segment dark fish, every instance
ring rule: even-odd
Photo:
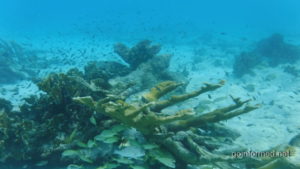
[[[29,88],[31,86],[31,82],[30,84],[29,82],[26,88]]]
[[[211,99],[212,98],[210,94],[208,94],[208,98]]]

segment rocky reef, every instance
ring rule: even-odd
[[[254,68],[259,65],[265,65],[273,67],[281,64],[292,63],[296,62],[300,57],[300,47],[285,42],[284,37],[280,34],[274,34],[269,37],[258,42],[253,50],[241,53],[241,54],[236,56],[234,61],[233,68],[233,74],[237,77],[241,77],[245,74],[251,73]]]
[[[35,77],[38,72],[38,69],[42,67],[44,65],[42,60],[37,57],[37,53],[34,51],[28,50],[23,47],[17,43],[13,41],[8,41],[0,40],[0,75],[1,73],[0,79],[0,83],[12,83],[18,81],[18,80],[27,79],[34,77]]]
[[[84,67],[85,77],[87,80],[91,80],[99,78],[103,79],[103,81],[107,81],[108,83],[108,80],[119,76],[124,76],[130,73],[132,71],[128,67],[120,63],[112,61],[92,61],[94,62],[90,62]]]
[[[13,107],[10,102],[11,101],[6,100],[2,98],[0,98],[0,110],[4,111],[9,112],[11,111]]]
[[[1,111],[1,136],[2,140],[1,149],[1,166],[16,163],[21,165],[37,163],[47,158],[47,165],[54,165],[60,158],[61,151],[73,145],[75,137],[78,140],[90,138],[90,134],[95,135],[96,130],[88,120],[93,116],[93,112],[72,101],[72,97],[86,95],[83,93],[89,93],[92,95],[95,93],[100,96],[99,91],[93,88],[82,81],[79,76],[77,78],[71,71],[66,74],[53,74],[38,83],[39,88],[46,93],[39,96],[32,96],[25,99],[26,103],[20,106],[20,112],[15,112],[5,109]]]
[[[160,45],[151,45],[151,41],[147,40],[143,40],[131,48],[128,47],[121,43],[117,43],[114,47],[115,52],[120,55],[123,60],[129,64],[132,71],[128,75],[116,78],[110,82],[114,84],[121,82],[121,83],[125,81],[134,83],[135,87],[132,90],[132,92],[143,90],[152,87],[152,85],[163,81],[169,80],[180,81],[184,82],[186,80],[185,76],[181,73],[177,72],[172,72],[168,70],[170,63],[172,55],[170,54],[159,54],[161,47]]]
[[[151,59],[156,55],[158,54],[161,48],[160,45],[151,45],[151,41],[147,40],[143,40],[136,44],[134,47],[130,48],[129,48],[125,45],[121,43],[119,43],[115,44],[114,49],[115,52],[119,55],[120,55],[123,60],[130,65],[130,68],[134,70],[142,63]]]
[[[287,63],[292,63],[296,61],[300,58],[300,51],[299,47],[296,46],[285,42],[284,39],[283,35],[279,34],[274,34],[269,37],[258,42],[257,47],[253,50],[257,53],[266,59],[268,64],[271,66],[276,66],[280,64]]]
[[[245,74],[253,74],[252,70],[258,65],[261,63],[261,59],[260,56],[253,52],[244,52],[239,55],[235,57],[235,60],[233,66],[233,74],[237,77],[241,77]]]
[[[251,100],[241,100],[240,98],[231,96],[233,102],[229,105],[217,108],[211,111],[199,111],[193,108],[174,111],[174,107],[202,94],[212,92],[220,88],[226,83],[222,80],[216,83],[206,83],[198,89],[187,93],[182,87],[186,85],[186,81],[176,81],[167,68],[169,64],[170,55],[159,55],[155,52],[154,56],[137,64],[135,69],[129,68],[116,62],[92,62],[87,65],[84,72],[72,68],[66,73],[53,73],[37,82],[38,87],[44,93],[26,98],[24,104],[20,106],[20,111],[13,111],[9,101],[0,98],[0,168],[49,168],[62,167],[70,169],[81,169],[85,168],[98,169],[122,169],[175,168],[182,169],[191,167],[228,169],[237,168],[248,168],[273,169],[283,166],[296,166],[295,159],[279,158],[273,159],[255,158],[236,158],[230,153],[238,151],[246,151],[243,147],[234,150],[230,148],[239,134],[223,125],[222,121],[250,112],[260,107],[251,103]],[[132,57],[135,52],[140,54],[149,50],[151,51],[159,47],[146,47],[140,44],[132,49],[126,48]],[[281,146],[278,150],[288,150],[299,151],[299,140],[297,136],[289,145]],[[154,77],[147,80],[146,74],[150,74]],[[138,83],[133,83],[127,79],[134,80]],[[170,76],[162,76],[168,73]]]

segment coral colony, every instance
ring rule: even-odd
[[[97,61],[91,62],[85,67],[83,72],[73,68],[66,73],[53,73],[36,82],[43,94],[26,98],[24,104],[20,106],[20,111],[14,111],[9,101],[0,99],[0,166],[12,166],[28,168],[54,168],[58,166],[72,168],[93,168],[102,169],[125,168],[141,169],[154,168],[176,168],[181,169],[192,165],[207,168],[220,168],[224,169],[243,168],[275,169],[284,166],[292,167],[296,164],[294,159],[286,157],[271,158],[258,156],[246,156],[239,158],[246,150],[242,147],[236,150],[219,151],[220,148],[232,145],[239,134],[225,127],[221,122],[250,112],[262,106],[252,104],[250,100],[243,100],[235,96],[231,96],[232,103],[223,107],[208,111],[199,111],[193,108],[174,111],[175,112],[166,114],[165,110],[188,101],[193,98],[205,93],[209,93],[219,89],[226,83],[222,80],[216,83],[199,84],[199,88],[190,92],[185,92],[187,80],[179,72],[175,75],[167,69],[172,55],[164,54],[158,54],[161,49],[160,45],[152,45],[150,40],[145,40],[130,48],[121,43],[115,44],[115,51],[129,66],[110,61]],[[294,51],[294,47],[284,43],[280,35],[275,35],[261,42],[255,51],[242,53],[237,59],[234,67],[239,77],[258,63],[252,63],[253,57],[262,56],[268,59],[265,53],[269,53],[268,44],[274,43],[280,46],[277,50],[291,51],[290,58],[284,58],[287,62],[298,57]],[[29,71],[21,69],[12,69],[8,64],[15,61],[9,57],[23,51],[15,44],[9,44],[2,42],[1,46],[0,60],[9,59],[1,64],[6,64],[1,68],[7,70],[12,80],[28,76]],[[276,151],[299,152],[299,137],[295,137],[288,145],[282,145],[269,151]],[[242,69],[240,64],[245,64],[244,60],[250,60],[249,66]],[[274,50],[268,57],[279,58]],[[125,151],[130,150],[135,154],[129,154]],[[278,64],[276,61],[269,64]],[[9,77],[0,77],[5,80]]]

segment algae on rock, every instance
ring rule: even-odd
[[[0,98],[0,112],[2,110],[6,112],[10,112],[11,111],[13,107],[10,102],[11,101],[5,100],[7,99]]]
[[[47,161],[47,165],[62,164],[64,163],[61,158],[61,153],[75,146],[77,142],[84,142],[92,138],[98,134],[99,130],[103,129],[104,124],[107,120],[104,116],[94,115],[92,110],[76,102],[72,101],[72,97],[83,96],[87,94],[99,99],[106,97],[106,91],[100,86],[93,81],[88,82],[83,78],[83,74],[76,69],[72,69],[66,73],[54,73],[37,83],[38,87],[45,92],[38,96],[32,96],[25,99],[25,103],[19,107],[22,112],[12,112],[8,102],[2,102],[3,105],[0,104],[0,124],[1,128],[0,132],[1,140],[1,158],[0,169],[2,165],[17,165],[34,164],[40,161]],[[97,121],[102,118],[104,121]]]

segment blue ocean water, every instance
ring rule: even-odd
[[[232,34],[249,35],[257,35],[266,34],[270,32],[277,32],[294,35],[299,35],[299,2],[296,0],[291,0],[283,1],[279,0],[271,1],[248,0],[242,1],[237,0],[223,1],[216,0],[210,1],[201,1],[191,0],[187,2],[177,0],[173,1],[144,1],[132,0],[118,1],[120,0],[107,1],[103,0],[99,1],[95,0],[83,1],[76,0],[54,1],[44,1],[30,0],[26,1],[16,0],[7,1],[3,0],[1,6],[1,17],[0,19],[2,36],[8,35],[33,36],[44,36],[50,33],[61,32],[75,36],[84,32],[88,32],[99,35],[116,38],[120,37],[129,37],[138,38],[146,36],[151,36],[158,39],[159,37],[173,40],[175,36],[177,42],[186,38],[191,38],[204,31],[224,32]]]
[[[77,169],[81,168],[102,169],[142,169],[153,168],[166,169],[170,168],[187,169],[222,168],[249,169],[255,168],[270,169],[300,169],[300,103],[300,0],[189,0],[185,1],[177,0],[50,0],[0,0],[0,169],[19,168],[60,168]],[[152,114],[162,117],[173,116],[177,111],[191,109],[187,117],[168,124],[150,125],[146,118],[155,121]],[[188,96],[189,100],[159,108],[160,100],[166,100],[172,95],[179,95],[199,90],[199,87],[210,92]],[[296,154],[278,158],[272,157],[260,163],[247,157],[259,158],[257,154],[265,152],[288,153],[295,150]],[[111,112],[125,114],[144,106],[139,112],[146,122],[114,116]],[[204,117],[208,122],[202,125],[203,121],[184,121]],[[91,96],[94,102],[86,101],[77,101],[86,96]],[[221,158],[223,155],[229,158],[242,157],[244,161]],[[101,99],[101,109],[91,105]],[[145,94],[150,91],[158,92],[154,96]],[[206,113],[216,114],[206,117]],[[180,88],[169,94],[174,88]]]

